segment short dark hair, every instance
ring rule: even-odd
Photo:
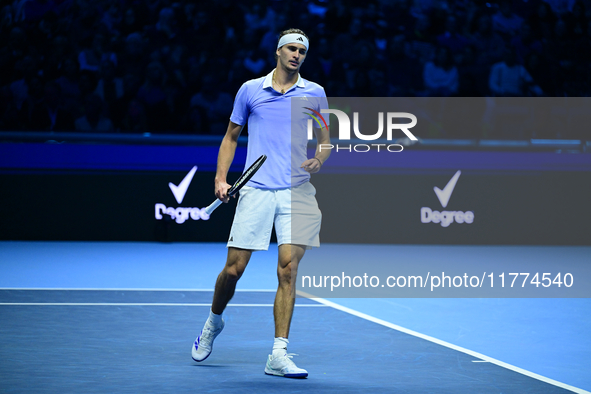
[[[294,28],[290,28],[279,33],[277,44],[281,39],[282,37],[288,34],[300,34],[307,38],[309,41],[309,38],[302,30]],[[275,58],[276,61],[278,57],[277,58],[276,52],[274,56]]]

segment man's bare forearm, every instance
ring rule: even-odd
[[[319,159],[321,163],[325,163],[328,159],[331,153],[332,149],[326,149],[326,145],[330,145],[330,140],[329,131],[324,128],[316,132],[317,142],[315,157]],[[323,149],[320,149],[321,145],[325,145]]]
[[[317,158],[323,163],[325,163],[328,159],[332,150],[333,149],[327,149],[325,146],[324,149],[320,150],[320,145],[322,144],[318,143],[316,149],[315,156],[313,156]],[[329,144],[329,141],[328,143],[325,144]]]
[[[226,182],[226,178],[233,160],[235,153],[237,145],[237,141],[226,135],[222,141],[219,152],[218,157],[216,175],[216,181],[221,182]]]
[[[215,180],[219,183],[226,183],[226,178],[234,158],[239,136],[243,126],[230,122],[226,133],[222,141],[218,155],[217,167]]]

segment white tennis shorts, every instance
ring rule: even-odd
[[[312,247],[319,247],[319,234],[321,223],[321,214],[315,197],[316,191],[311,183],[307,182],[298,186],[285,189],[261,189],[245,186],[241,190],[227,247],[233,247],[252,250],[267,250],[269,246],[273,224],[275,228],[278,245],[287,244],[305,245],[308,249]]]

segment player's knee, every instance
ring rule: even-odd
[[[227,266],[225,269],[225,273],[229,281],[238,281],[243,274],[245,270],[245,265],[237,264],[233,264],[235,265]]]
[[[278,270],[278,276],[279,282],[284,283],[291,283],[293,277],[297,272],[297,264],[292,264],[292,262],[288,262],[288,263],[281,266]]]
[[[226,277],[228,281],[233,282],[235,282],[239,280],[242,275],[243,274],[236,269],[234,268],[229,268],[225,270]]]
[[[236,253],[235,250],[231,250],[228,256],[228,259],[224,268],[224,274],[229,281],[238,281],[244,272],[249,261],[250,257],[250,253]]]

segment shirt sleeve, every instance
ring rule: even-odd
[[[234,103],[233,110],[230,119],[233,123],[243,126],[245,125],[248,119],[249,114],[248,95],[248,89],[246,83],[244,83],[239,90],[235,98]]]

